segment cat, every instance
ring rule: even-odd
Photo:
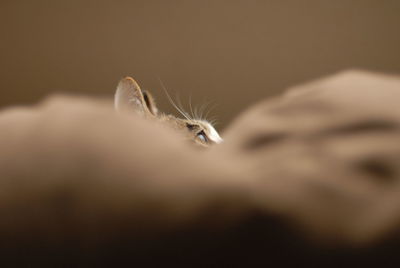
[[[150,93],[141,89],[136,81],[130,77],[126,77],[121,79],[117,87],[114,99],[114,104],[116,111],[128,111],[138,113],[146,118],[157,120],[167,124],[177,130],[184,132],[188,138],[197,144],[206,147],[208,147],[213,144],[218,144],[224,141],[211,123],[203,119],[195,119],[181,109],[172,101],[167,92],[166,93],[172,104],[185,118],[180,118],[162,113],[159,112],[156,106],[154,99]]]

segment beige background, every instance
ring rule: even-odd
[[[259,99],[277,94],[289,86],[346,68],[361,68],[400,74],[400,1],[372,0],[331,1],[325,0],[225,1],[148,1],[53,1],[32,0],[21,1],[1,0],[0,8],[0,107],[16,104],[34,103],[52,92],[82,93],[91,95],[112,96],[117,81],[123,76],[130,75],[139,81],[143,88],[151,90],[156,97],[161,110],[172,111],[161,89],[157,76],[162,79],[173,96],[177,92],[185,104],[191,95],[195,106],[210,100],[218,106],[211,113],[219,118],[221,129],[242,110]]]

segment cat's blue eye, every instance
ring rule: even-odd
[[[206,140],[205,136],[203,135],[198,135],[199,139],[205,142]]]
[[[207,142],[208,139],[207,138],[204,132],[205,131],[200,131],[197,135],[197,136],[201,141],[206,142]]]

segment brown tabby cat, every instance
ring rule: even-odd
[[[146,91],[142,91],[136,81],[130,77],[125,77],[119,83],[115,95],[115,109],[118,111],[130,111],[138,113],[147,118],[151,119],[155,119],[165,123],[180,131],[182,131],[192,140],[197,144],[201,145],[206,147],[216,143],[221,143],[223,140],[213,126],[206,120],[193,118],[179,108],[173,103],[174,107],[185,117],[184,119],[175,117],[176,116],[159,113],[154,100],[150,93]]]

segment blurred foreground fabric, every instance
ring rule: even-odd
[[[239,116],[223,133],[224,143],[206,150],[200,149],[184,141],[179,133],[162,125],[131,114],[115,114],[111,100],[64,96],[52,96],[33,107],[14,107],[3,110],[0,115],[0,263],[13,267],[18,266],[39,267],[114,266],[128,263],[142,267],[241,267],[305,265],[331,267],[358,265],[380,267],[400,265],[400,239],[398,235],[400,214],[400,78],[360,71],[347,71],[323,79],[289,89],[286,94],[257,103]]]

